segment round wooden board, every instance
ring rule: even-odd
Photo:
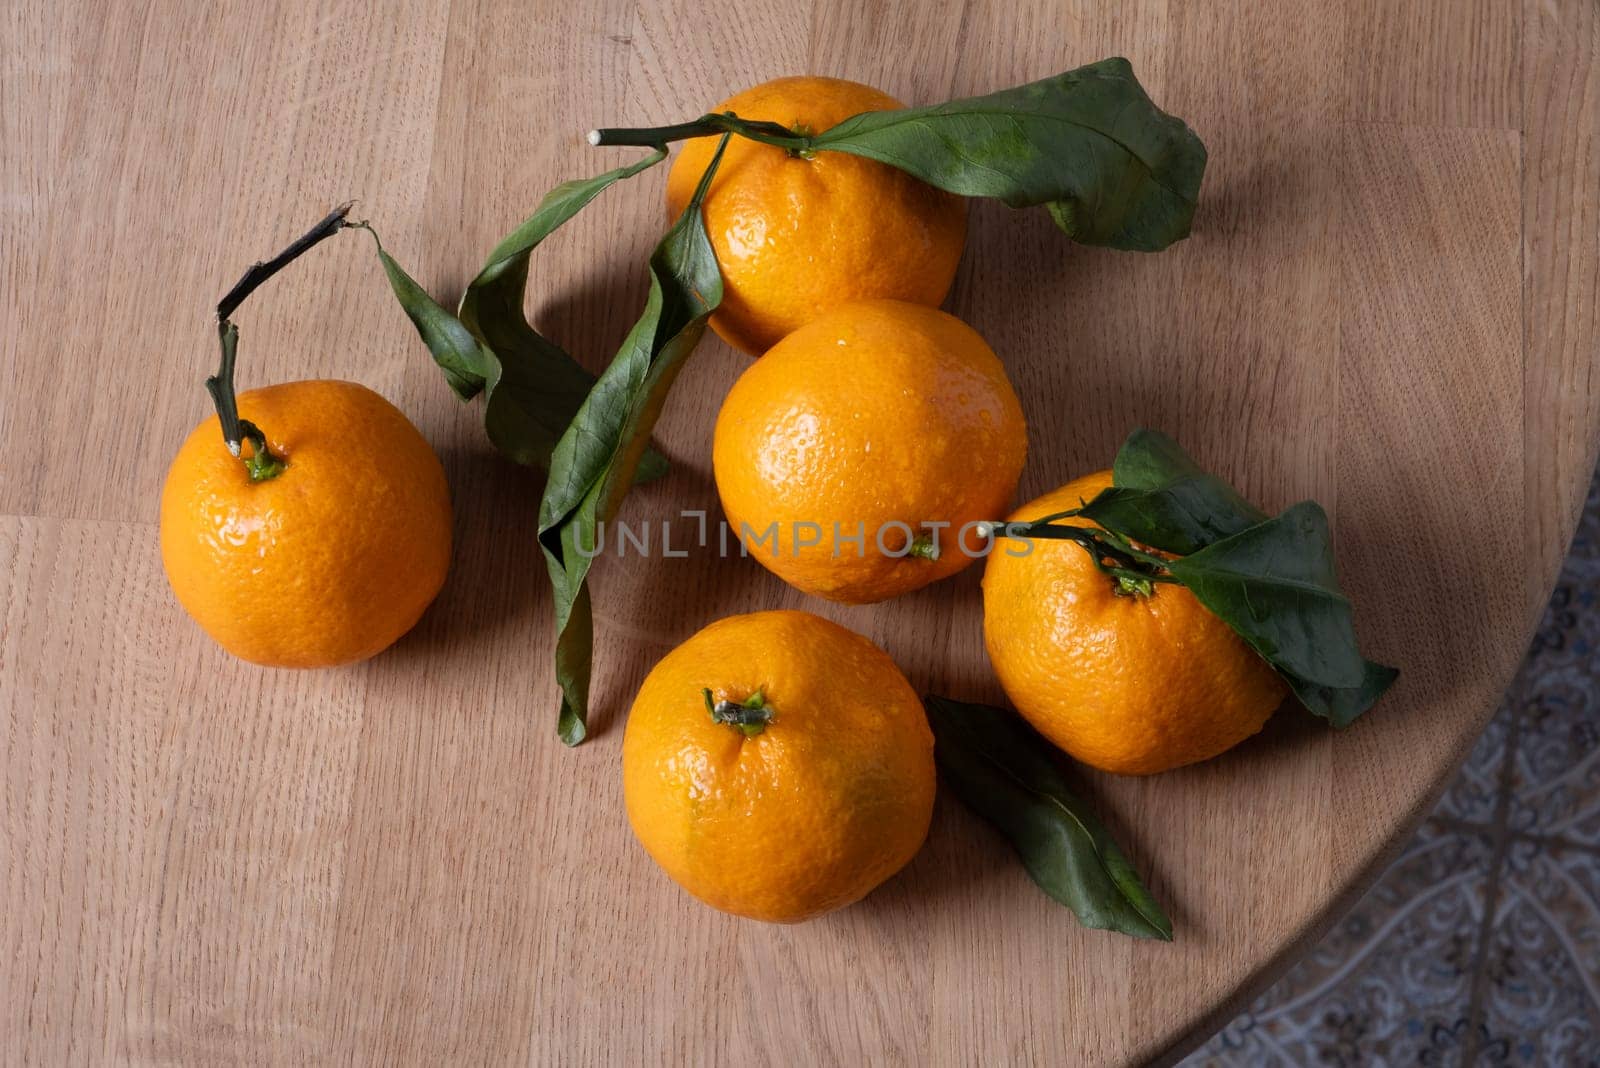
[[[415,0],[389,5],[24,3],[4,15],[0,236],[6,387],[0,390],[0,672],[3,1061],[238,1062],[1112,1063],[1177,1057],[1317,937],[1406,837],[1476,737],[1518,661],[1569,537],[1597,442],[1598,26],[1590,0],[1135,3],[600,0],[590,4]],[[444,456],[456,500],[458,545],[451,582],[415,632],[370,664],[320,674],[256,670],[213,648],[172,602],[156,555],[155,504],[167,457],[208,408],[201,381],[214,362],[208,307],[241,270],[348,196],[434,293],[453,293],[550,185],[633,157],[583,144],[591,125],[677,121],[758,80],[807,71],[863,79],[917,104],[1009,86],[1113,54],[1127,55],[1154,99],[1197,129],[1212,154],[1193,238],[1158,256],[1073,247],[1043,214],[975,203],[968,251],[950,305],[1000,352],[1025,400],[1032,445],[1023,498],[1106,464],[1134,425],[1165,429],[1266,507],[1315,496],[1334,516],[1339,563],[1368,653],[1404,669],[1393,694],[1342,734],[1286,709],[1260,737],[1212,763],[1147,780],[1084,776],[1084,785],[1176,920],[1170,946],[1087,931],[1031,885],[997,836],[945,796],[920,857],[861,905],[793,929],[743,922],[696,905],[655,869],[627,831],[617,770],[622,720],[635,686],[663,651],[720,615],[781,605],[818,611],[880,641],[922,689],[998,701],[981,648],[978,570],[890,604],[846,610],[797,595],[747,559],[604,560],[594,576],[598,641],[593,741],[571,752],[556,741],[549,593],[533,534],[540,481],[492,454],[474,408],[457,404],[385,289],[364,235],[337,238],[259,294],[242,314],[242,385],[324,375],[365,381],[408,411]],[[660,168],[606,195],[537,254],[530,304],[538,323],[597,369],[624,335],[645,294],[644,255],[664,226]],[[708,460],[711,420],[745,358],[709,340],[684,371],[656,434],[675,470],[627,501],[634,521],[718,509]]]

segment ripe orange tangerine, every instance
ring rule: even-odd
[[[839,304],[870,298],[892,298],[937,307],[950,289],[965,242],[967,208],[962,198],[942,192],[889,165],[843,153],[822,151],[810,158],[736,136],[731,139],[703,204],[704,221],[724,279],[724,296],[709,324],[725,341],[747,353],[758,356],[794,330]],[[772,121],[802,133],[819,133],[858,113],[902,108],[900,101],[866,85],[834,78],[807,76],[776,79],[734,95],[716,107],[746,119]],[[674,219],[683,210],[713,155],[716,137],[685,141],[672,166],[667,183],[667,204]]]

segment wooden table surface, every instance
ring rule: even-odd
[[[7,1063],[970,1062],[1112,1063],[1176,1057],[1324,931],[1410,831],[1470,746],[1519,660],[1571,533],[1599,427],[1600,29],[1593,0],[1380,0],[884,3],[825,0],[355,3],[30,3],[7,3],[0,28],[0,285],[5,361],[0,397],[0,1060]],[[442,453],[455,497],[457,548],[448,587],[414,632],[369,664],[312,674],[258,669],[228,658],[179,611],[156,553],[156,500],[167,461],[209,405],[200,381],[215,364],[210,306],[240,271],[348,196],[432,291],[453,294],[550,185],[634,157],[584,144],[589,127],[687,119],[732,91],[779,74],[817,72],[865,80],[915,104],[993,89],[1124,54],[1156,100],[1196,128],[1212,154],[1192,239],[1159,256],[1074,248],[1040,213],[980,204],[950,307],[992,342],[1024,396],[1032,445],[1023,498],[1104,465],[1134,424],[1164,428],[1270,508],[1312,495],[1327,505],[1368,654],[1404,668],[1393,694],[1343,734],[1286,709],[1260,737],[1212,763],[1150,779],[1083,778],[1178,927],[1170,946],[1087,931],[1030,885],[1002,842],[947,796],[918,859],[861,905],[799,927],[766,927],[701,908],[669,883],[630,836],[620,799],[619,746],[627,702],[653,660],[714,617],[782,605],[817,610],[882,642],[921,689],[998,700],[981,647],[978,570],[889,604],[848,610],[801,597],[748,560],[602,561],[595,578],[598,649],[593,740],[570,752],[555,738],[549,593],[534,534],[540,480],[492,453],[473,408],[457,404],[387,292],[364,236],[336,238],[261,292],[243,312],[242,387],[309,376],[354,378],[398,402]],[[529,302],[537,321],[597,369],[644,300],[644,254],[663,228],[662,168],[610,192],[537,254]],[[680,380],[656,436],[675,473],[629,499],[632,519],[717,508],[708,455],[712,418],[745,359],[709,337]]]

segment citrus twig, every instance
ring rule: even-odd
[[[272,258],[252,264],[240,279],[217,304],[217,316],[218,320],[226,320],[254,290],[311,247],[336,233],[346,225],[346,216],[355,203],[353,199],[335,208],[311,229]]]
[[[1035,538],[1073,541],[1088,552],[1097,569],[1114,579],[1119,592],[1149,595],[1155,584],[1180,584],[1171,574],[1162,558],[1139,549],[1122,536],[1103,529],[1056,523],[1050,521],[1075,516],[1078,511],[1074,510],[1027,522],[986,524],[995,537],[1008,537],[1026,540]]]
[[[812,136],[797,133],[777,123],[742,119],[732,112],[719,114],[709,113],[694,121],[653,128],[601,128],[590,131],[587,140],[593,146],[630,146],[659,148],[669,142],[724,133],[731,133],[760,143],[782,148],[798,155],[808,155],[812,150]]]
[[[349,201],[337,207],[299,238],[269,260],[255,262],[217,304],[216,312],[221,358],[218,373],[204,382],[218,414],[224,440],[230,453],[244,461],[252,481],[263,481],[280,475],[285,467],[284,461],[269,449],[264,432],[251,421],[239,419],[234,379],[239,331],[229,318],[257,288],[306,251],[346,226],[346,216],[355,201]],[[252,456],[243,458],[241,445],[246,439],[252,443]]]

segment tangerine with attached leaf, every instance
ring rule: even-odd
[[[705,225],[724,279],[723,300],[709,324],[727,343],[758,356],[795,329],[833,307],[863,298],[891,298],[938,306],[949,291],[965,243],[966,207],[963,198],[940,191],[892,166],[840,152],[822,151],[810,157],[736,136],[731,139],[703,206]],[[801,134],[819,133],[858,113],[903,108],[899,101],[868,86],[831,77],[784,77],[741,92],[717,105],[716,112],[732,111],[743,119],[775,122]],[[713,155],[717,139],[708,137],[685,141],[666,182],[668,207],[674,217],[681,213]]]
[[[769,611],[725,618],[702,629],[663,658],[645,679],[629,713],[623,744],[623,782],[627,815],[638,841],[670,877],[695,897],[721,910],[764,921],[795,923],[856,902],[902,868],[920,848],[929,827],[935,791],[933,739],[917,694],[887,655],[866,638],[811,613]]]
[[[1207,610],[1187,588],[1169,583],[1155,583],[1148,593],[1122,592],[1084,547],[1069,541],[1034,538],[1025,546],[1000,539],[988,557],[983,584],[985,642],[999,681],[1018,711],[1048,739],[1079,761],[1110,772],[1143,775],[1209,759],[1258,732],[1288,694],[1287,684],[1227,624]],[[1077,508],[1113,483],[1110,471],[1082,477],[1019,508],[1009,522],[1028,522]],[[1094,528],[1092,521],[1074,516],[1056,522]]]

